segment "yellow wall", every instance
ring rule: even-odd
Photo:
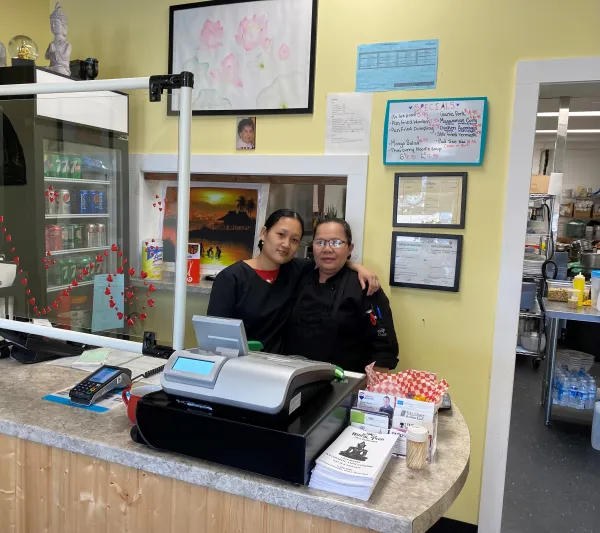
[[[484,444],[497,280],[500,260],[501,214],[504,197],[516,62],[522,59],[600,55],[600,2],[594,0],[458,0],[454,2],[424,2],[420,0],[321,0],[319,9],[315,113],[311,116],[258,118],[258,154],[316,154],[324,152],[325,95],[330,92],[346,92],[354,90],[356,47],[361,43],[440,38],[440,46],[437,90],[375,94],[366,214],[365,264],[386,280],[389,266],[394,168],[384,168],[381,159],[385,102],[393,98],[414,98],[488,96],[490,107],[489,133],[484,166],[469,169],[467,222],[460,292],[456,294],[385,288],[390,297],[401,345],[401,366],[435,371],[450,381],[452,394],[467,419],[472,435],[471,473],[467,485],[448,515],[453,518],[475,523],[477,519]],[[100,61],[101,77],[140,76],[166,72],[168,44],[168,5],[178,3],[167,0],[63,0],[63,6],[69,17],[74,57],[96,56]],[[176,119],[166,117],[164,104],[148,104],[146,93],[132,98],[132,151],[155,152],[176,152],[177,143]],[[194,153],[234,153],[235,118],[195,118],[192,135]]]
[[[0,8],[0,41],[7,47],[10,39],[14,36],[20,34],[26,35],[33,39],[38,46],[40,55],[40,59],[37,63],[41,66],[48,64],[43,58],[46,48],[53,37],[50,31],[49,22],[49,7],[48,0],[32,0],[27,2],[17,2],[3,1]],[[8,64],[10,67],[10,59],[8,59]]]

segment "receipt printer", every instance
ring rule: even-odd
[[[242,322],[208,317],[194,317],[194,325],[199,343],[199,349],[177,351],[172,354],[161,377],[162,390],[145,396],[138,401],[136,411],[137,427],[132,432],[132,439],[156,448],[183,454],[301,484],[306,483],[315,459],[340,433],[348,424],[349,414],[357,392],[366,382],[365,375],[348,373],[343,381],[335,381],[335,367],[331,364],[293,357],[248,351]]]

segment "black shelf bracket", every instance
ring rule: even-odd
[[[150,102],[160,102],[161,100],[163,91],[168,90],[179,89],[183,87],[189,87],[193,88],[194,84],[194,75],[190,72],[185,71],[179,74],[155,75],[150,77],[149,92],[149,96]]]
[[[143,335],[143,346],[142,353],[145,355],[167,359],[170,357],[175,350],[173,348],[166,346],[158,345],[156,341],[156,334],[153,332],[145,331]]]

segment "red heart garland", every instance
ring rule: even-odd
[[[89,271],[85,266],[82,271],[83,275],[87,276],[89,273]]]
[[[150,307],[154,307],[153,306],[155,302],[153,299],[149,299],[147,302]]]
[[[107,287],[104,292],[106,296],[107,295],[110,295],[111,293],[111,292],[110,288]]]
[[[125,258],[125,260],[124,258],[122,262],[124,266],[125,265],[128,263],[128,259]]]
[[[127,326],[131,327],[134,326],[134,322],[130,317],[127,321]]]
[[[135,271],[135,269],[133,268],[129,268],[128,271],[129,275],[132,276],[134,275]]]
[[[112,244],[111,249],[113,252],[117,252],[118,250],[118,246],[116,244]]]
[[[105,279],[109,282],[112,282],[113,280],[113,278],[111,274],[108,274],[107,278]]]
[[[150,284],[148,288],[148,289],[150,292],[154,292],[156,289],[154,285],[152,284]]]
[[[145,313],[141,313],[139,316],[140,320],[143,321],[147,318],[147,315]]]
[[[124,315],[123,314],[122,312],[118,312],[117,315],[118,320],[122,320]]]
[[[115,307],[116,303],[114,300],[110,300],[109,303],[109,304],[111,308]]]
[[[119,274],[123,274],[124,270],[122,266],[119,266],[117,269],[117,273]]]
[[[148,273],[143,271],[141,271],[140,274],[141,278],[144,279],[148,276]]]
[[[102,261],[103,263],[103,259],[102,255],[98,254],[96,257],[97,262],[101,263]]]
[[[71,285],[74,287],[78,286],[78,283],[76,279],[73,279]]]
[[[27,278],[25,278],[21,280],[22,285],[26,286],[27,284]]]
[[[35,303],[35,297],[34,299],[33,297],[29,299],[29,303],[33,306]]]
[[[63,295],[63,296],[67,297],[69,296],[69,292],[65,289],[65,291],[64,289],[62,293]]]
[[[109,252],[108,250],[104,250],[104,252],[103,252],[105,256],[109,256]]]
[[[30,295],[31,294],[31,290],[29,289],[27,289],[26,292],[27,295]]]
[[[128,300],[132,299],[134,295],[133,294],[132,292],[127,292],[126,296]]]
[[[119,257],[123,257],[123,252],[119,252],[118,255]]]
[[[5,236],[7,242],[11,242],[12,240],[12,238],[10,234],[8,234],[7,236],[6,234],[6,238]]]

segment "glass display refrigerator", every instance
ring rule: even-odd
[[[107,295],[98,293],[97,277],[120,273],[124,287],[128,282],[128,274],[123,265],[129,255],[128,196],[128,95],[116,92],[52,94],[0,98],[2,165],[0,169],[0,253],[5,263],[16,263],[18,270],[11,287],[0,287],[0,299],[9,299],[15,317],[48,319],[54,325],[86,332],[95,331],[122,332],[123,323],[114,310]],[[68,79],[40,68],[19,66],[0,69],[0,84],[44,82],[59,83]],[[111,320],[95,320],[106,314]]]

